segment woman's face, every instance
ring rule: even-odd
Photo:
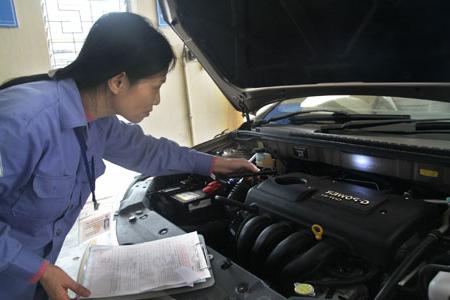
[[[130,85],[126,77],[124,80],[126,82],[120,92],[112,98],[111,103],[114,113],[119,114],[131,122],[138,123],[148,116],[153,109],[153,106],[160,104],[160,89],[162,85],[166,80],[166,72],[154,75],[147,78],[141,79]]]

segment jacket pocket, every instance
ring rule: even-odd
[[[64,213],[70,202],[71,195],[75,181],[75,176],[52,176],[36,174],[33,180],[32,184],[28,185],[18,200],[11,209],[14,215],[26,217],[31,220],[39,221],[39,223],[44,224],[52,223]]]

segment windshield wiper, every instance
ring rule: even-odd
[[[295,124],[299,122],[301,123],[307,121],[315,121],[332,120],[336,122],[339,122],[359,120],[369,121],[376,120],[409,120],[411,116],[407,115],[378,114],[360,114],[350,113],[343,111],[338,111],[321,109],[317,110],[299,111],[282,115],[280,116],[271,118],[267,120],[262,120],[258,122],[255,122],[255,126],[263,125],[271,122],[278,121],[283,119],[292,118],[291,122],[291,123]],[[327,113],[328,112],[332,114],[327,115],[301,116],[302,117],[293,118],[293,117],[301,115],[306,115],[312,113],[321,113],[323,112]]]
[[[321,127],[321,132],[340,131],[350,129],[360,129],[366,131],[382,133],[384,132],[389,133],[399,133],[403,134],[414,133],[439,133],[439,130],[445,130],[442,132],[448,132],[450,129],[450,118],[444,118],[442,119],[423,119],[395,120],[363,121],[352,121],[341,124],[330,124]]]

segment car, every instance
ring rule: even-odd
[[[213,287],[174,296],[179,299],[447,299],[450,295],[450,237],[448,232],[450,195],[450,23],[447,15],[450,5],[447,1],[261,0],[160,0],[160,5],[167,21],[202,65],[235,108],[243,113],[245,120],[237,130],[221,135],[193,148],[215,155],[244,158],[254,162],[262,170],[257,174],[241,172],[222,176],[213,173],[210,177],[182,174],[146,178],[140,176],[131,184],[121,203],[116,219],[117,236],[120,244],[132,244],[193,231],[203,234],[209,249],[215,282]]]

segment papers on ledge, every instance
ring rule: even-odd
[[[120,246],[92,246],[86,262],[83,279],[81,283],[91,291],[89,298],[110,297],[125,295],[129,295],[193,285],[202,282],[211,277],[204,251],[202,245],[196,232],[134,245]]]

